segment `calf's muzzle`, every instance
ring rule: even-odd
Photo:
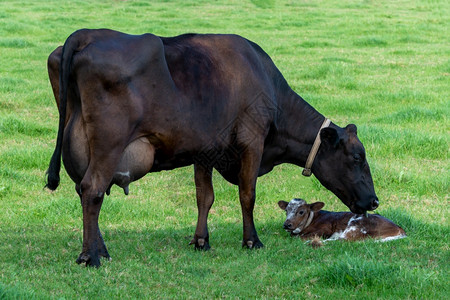
[[[285,230],[289,230],[292,229],[293,225],[292,224],[289,220],[286,220],[283,225],[283,227]]]

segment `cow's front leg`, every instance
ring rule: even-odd
[[[207,225],[207,220],[210,209],[214,201],[214,194],[212,182],[212,168],[207,168],[200,164],[195,164],[194,167],[195,176],[196,192],[198,212],[198,219],[194,237],[190,243],[195,245],[195,249],[206,250],[210,249],[209,240],[209,235]]]
[[[248,149],[242,154],[241,170],[239,176],[239,194],[243,218],[243,237],[242,246],[252,249],[253,248],[259,248],[263,247],[263,243],[259,240],[254,223],[253,217],[253,213],[255,201],[255,190],[260,161],[260,155],[258,155],[258,151],[251,151]]]
[[[86,266],[91,266],[100,267],[100,258],[103,257],[110,259],[108,252],[99,229],[98,222],[99,215],[104,196],[103,192],[92,193],[89,188],[88,192],[82,191],[82,196],[83,224],[83,245],[81,253],[76,261],[79,264],[86,263]]]

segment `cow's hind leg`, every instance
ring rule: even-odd
[[[83,217],[83,245],[81,253],[76,261],[79,264],[86,263],[86,266],[91,266],[100,267],[100,257],[110,258],[109,254],[104,243],[98,224],[98,220],[106,189],[108,188],[110,179],[112,175],[106,177],[104,176],[93,175],[90,168],[83,179],[81,186],[81,197]]]
[[[86,266],[93,266],[97,267],[100,266],[100,257],[104,257],[110,260],[110,256],[104,243],[98,224],[98,219],[104,196],[104,194],[100,194],[90,200],[90,204],[87,204],[86,196],[84,201],[82,197],[83,217],[83,247],[81,253],[76,261],[79,264],[86,263]]]
[[[110,260],[110,256],[107,250],[100,232],[97,225],[97,232],[96,236],[99,238],[96,242],[97,249],[96,254],[89,254],[89,249],[83,245],[83,250],[82,252],[76,261],[78,264],[85,263],[95,265],[100,265],[99,259],[92,261],[92,257],[94,258],[98,258],[102,256]],[[84,208],[82,199],[81,188],[79,184],[76,184],[75,189],[80,198],[81,204]],[[98,212],[95,214],[98,222],[98,214],[101,208],[98,208]],[[103,201],[103,196],[101,199],[97,199]],[[85,214],[83,208],[83,215]],[[98,204],[101,206],[101,203]]]
[[[80,186],[75,189],[81,194],[83,213],[83,248],[82,252],[77,260],[78,263],[86,263],[86,265],[100,266],[100,257],[110,258],[98,226],[98,219],[105,192],[107,192],[111,186],[111,182],[118,184],[127,192],[129,183],[140,178],[150,171],[153,164],[154,154],[154,148],[146,139],[142,138],[134,141],[121,152],[121,147],[114,148],[110,147],[96,147],[96,153],[102,154],[93,158]],[[107,144],[107,139],[102,143]]]
[[[81,181],[80,186],[83,217],[83,244],[82,251],[76,263],[86,263],[87,266],[94,266],[99,267],[101,256],[109,258],[98,224],[99,215],[105,193],[109,187],[113,179],[114,174],[121,159],[124,150],[129,130],[125,124],[129,124],[126,119],[126,115],[110,112],[104,109],[104,115],[96,115],[96,122],[87,127],[87,134],[89,141],[90,155],[90,159],[88,167]],[[116,123],[108,119],[107,116],[115,115]],[[121,126],[114,126],[111,124],[121,124]]]
[[[194,237],[190,243],[195,245],[195,249],[204,250],[210,249],[209,240],[209,235],[207,225],[207,219],[209,211],[214,201],[214,195],[212,183],[212,168],[207,168],[200,164],[195,164],[194,166],[196,190],[198,213],[198,219]]]

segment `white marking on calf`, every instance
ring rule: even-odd
[[[306,204],[306,201],[301,199],[292,199],[286,208],[287,217],[285,218],[288,220],[294,218],[298,208],[301,206]]]
[[[299,228],[297,228],[291,232],[294,234],[299,234],[301,231],[301,229]]]
[[[324,240],[324,242],[336,240],[343,239],[343,231],[339,231],[339,232],[332,233],[334,234],[328,238],[329,239]]]
[[[355,215],[350,218],[347,224],[346,230],[333,233],[334,234],[327,239],[323,242],[329,241],[343,239],[347,239],[347,234],[353,231],[357,231],[359,229],[361,233],[366,234],[367,234],[367,231],[363,228],[358,227],[360,226],[351,225],[352,222],[357,221],[363,218],[363,215]]]
[[[396,236],[387,237],[382,239],[375,240],[378,242],[384,242],[400,239],[404,238],[407,236],[404,234],[400,234]]]

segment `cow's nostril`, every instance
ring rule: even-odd
[[[376,197],[372,202],[372,210],[375,210],[379,205],[379,201]]]

